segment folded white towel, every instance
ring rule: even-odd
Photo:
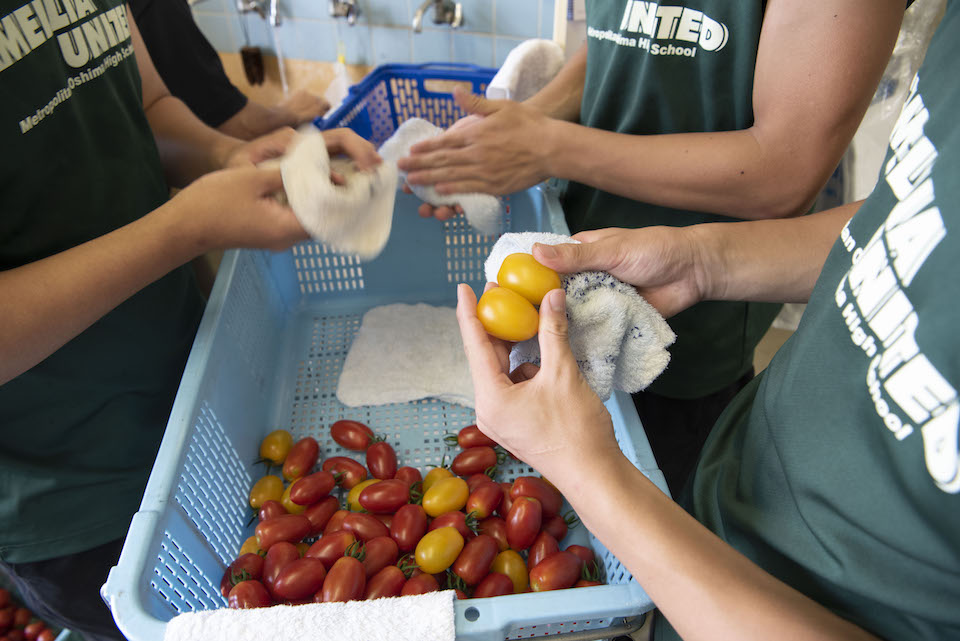
[[[534,95],[554,78],[566,62],[564,49],[553,40],[539,39],[532,39],[522,42],[510,51],[503,64],[486,89],[486,98],[491,99],[507,99],[517,101],[523,101]]]
[[[571,349],[586,380],[601,399],[606,400],[614,388],[633,394],[647,387],[667,366],[670,356],[666,348],[674,342],[675,335],[661,315],[630,286],[604,272],[588,271],[560,276],[566,293],[569,341]],[[567,236],[538,232],[506,233],[497,241],[485,262],[485,277],[490,282],[496,282],[501,263],[509,255],[515,253],[531,253],[533,243],[556,244],[579,242]],[[511,370],[525,362],[540,363],[539,341],[535,338],[515,344],[511,352]]]
[[[438,307],[420,303],[415,305],[393,304],[375,307],[366,312],[345,360],[338,383],[337,397],[344,405],[357,406],[407,402],[431,397],[473,408],[474,404],[473,386],[454,309],[449,307]]]
[[[455,641],[453,590],[418,595],[341,603],[306,604],[296,606],[278,605],[265,608],[236,610],[226,608],[215,610],[185,613],[175,616],[166,626],[163,641]]]
[[[483,234],[489,235],[499,233],[502,222],[501,206],[499,199],[492,195],[479,193],[469,193],[450,195],[440,195],[432,185],[410,185],[412,191],[418,198],[434,206],[445,205],[460,205],[468,222],[477,230]],[[411,118],[401,124],[391,137],[383,143],[379,150],[382,157],[395,163],[401,158],[409,155],[410,147],[416,143],[443,133],[443,129],[425,120],[418,118]],[[406,177],[405,172],[400,172],[401,179]]]
[[[394,163],[384,162],[371,171],[359,171],[351,160],[336,158],[330,160],[321,131],[314,128],[299,133],[287,152],[279,162],[282,174],[285,197],[301,224],[314,240],[324,243],[336,252],[357,254],[363,260],[373,259],[381,252],[390,235],[398,177]],[[345,185],[336,185],[329,179],[331,168],[345,177]]]

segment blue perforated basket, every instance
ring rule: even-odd
[[[374,306],[398,302],[454,306],[456,283],[465,282],[482,292],[483,262],[497,237],[477,234],[460,218],[445,222],[417,217],[415,197],[398,192],[391,237],[381,256],[368,262],[332,252],[322,245],[307,242],[281,253],[245,250],[226,252],[188,362],[161,447],[140,508],[132,521],[120,559],[101,591],[123,632],[133,641],[162,641],[166,622],[179,613],[225,607],[218,588],[222,573],[253,529],[248,523],[247,491],[264,470],[254,463],[262,436],[282,426],[299,438],[310,434],[320,442],[323,456],[346,455],[363,462],[362,454],[344,450],[329,437],[329,425],[342,417],[363,421],[393,444],[402,464],[421,468],[440,463],[447,449],[442,437],[476,421],[472,409],[431,399],[399,404],[354,408],[344,406],[335,397],[339,373],[364,313]],[[482,641],[597,630],[597,639],[623,618],[652,609],[651,601],[618,560],[583,527],[574,528],[562,544],[578,543],[593,548],[602,564],[607,586],[456,601],[457,639]],[[425,88],[434,75],[447,82],[466,78],[478,92],[491,73],[473,68],[391,65],[377,69],[352,92],[349,101],[322,125],[372,128],[374,138],[386,136],[406,117],[443,114],[435,123],[445,125],[457,117],[450,94],[435,93]],[[566,231],[556,196],[539,186],[504,198],[506,231]],[[666,488],[628,395],[617,393],[607,404],[623,451],[662,488]],[[500,471],[504,480],[535,472],[515,460]]]

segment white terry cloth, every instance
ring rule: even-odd
[[[647,387],[667,366],[670,356],[666,348],[675,341],[675,335],[661,315],[631,286],[605,272],[588,271],[560,276],[566,295],[569,340],[571,349],[586,380],[601,399],[606,400],[614,388],[633,394]],[[509,255],[515,253],[531,253],[534,242],[553,245],[579,242],[567,236],[538,232],[506,233],[497,241],[485,262],[485,276],[488,282],[496,282],[501,263]],[[541,363],[538,337],[514,345],[510,357],[512,370],[524,362]]]
[[[479,193],[468,193],[448,195],[440,195],[432,185],[410,185],[411,190],[418,198],[434,206],[445,205],[449,206],[460,205],[468,222],[478,231],[486,235],[499,233],[502,221],[501,205],[499,199],[492,195]],[[402,123],[390,138],[383,143],[379,150],[380,156],[395,163],[401,158],[409,155],[410,147],[416,143],[443,133],[443,129],[425,120],[418,118],[411,118]],[[405,179],[405,172],[400,172],[400,176]]]
[[[338,383],[337,396],[341,403],[350,406],[376,405],[407,402],[432,397],[471,408],[475,405],[473,387],[454,308],[421,304],[393,304],[375,307],[366,312],[345,360]]]
[[[165,628],[164,641],[455,641],[453,590],[445,590],[423,594],[361,601],[275,606],[252,609],[220,609],[179,614],[169,621]]]
[[[564,50],[556,41],[545,39],[530,39],[519,44],[510,51],[503,64],[486,89],[486,98],[491,99],[507,99],[517,101],[523,101],[534,95],[554,78],[566,62]]]
[[[336,158],[330,160],[322,133],[316,128],[300,132],[279,163],[283,180],[285,197],[301,224],[314,240],[324,243],[336,252],[359,255],[362,260],[374,259],[381,252],[390,235],[398,177],[394,163],[384,162],[371,171],[359,171],[351,160]],[[331,168],[345,177],[345,185],[336,185],[330,179]]]

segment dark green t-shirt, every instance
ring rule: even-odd
[[[763,13],[763,2],[706,0],[668,5],[630,0],[587,0],[587,69],[580,121],[584,126],[627,134],[640,135],[742,130],[753,125],[752,97],[753,79]],[[779,310],[779,305],[733,302],[703,302],[668,320],[677,335],[667,370],[650,386],[649,391],[676,398],[697,398],[732,384],[752,367],[753,351]],[[578,183],[569,184],[562,203],[571,232],[608,227],[634,228],[655,225],[683,226],[697,223],[733,220],[717,214],[674,209],[631,200]],[[636,163],[655,163],[657,158],[637,158]]]
[[[957,329],[960,305],[960,88],[956,71],[960,53],[960,3],[951,2],[891,135],[889,150],[876,189],[843,231],[828,258],[797,332],[775,357],[766,371],[735,399],[714,428],[691,483],[688,507],[697,519],[767,571],[848,620],[885,639],[960,639],[960,399],[960,334]],[[675,638],[669,629],[657,638]]]
[[[0,558],[9,562],[35,561],[80,551],[124,536],[150,472],[202,308],[202,300],[189,268],[180,268],[142,290],[42,362],[0,388]],[[0,0],[0,31],[6,42],[0,49],[0,270],[9,270],[52,255],[102,235],[139,218],[164,202],[168,193],[155,143],[142,109],[140,83],[125,9],[120,0],[72,0],[65,3]]]

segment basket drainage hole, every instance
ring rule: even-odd
[[[472,622],[477,620],[480,615],[479,611],[474,607],[470,607],[465,610],[464,615],[467,620]]]

